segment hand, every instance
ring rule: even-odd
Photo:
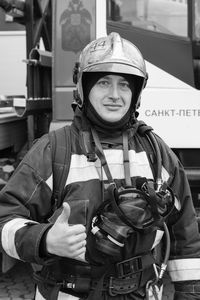
[[[68,225],[68,221],[70,214],[70,207],[68,203],[63,203],[63,211],[57,219],[53,226],[50,229],[47,234],[46,241],[46,246],[48,253],[53,254],[59,256],[71,258],[76,259],[80,259],[80,257],[84,256],[86,249],[86,228],[82,224],[72,225]]]

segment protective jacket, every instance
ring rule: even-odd
[[[43,136],[32,148],[20,164],[6,186],[0,192],[0,216],[1,250],[13,258],[40,265],[45,265],[53,277],[56,264],[62,269],[58,276],[62,273],[67,276],[80,274],[92,276],[94,286],[89,293],[79,293],[71,291],[69,287],[61,289],[62,292],[71,294],[81,299],[112,299],[115,295],[114,299],[145,299],[145,284],[155,276],[151,254],[156,246],[162,241],[163,230],[156,230],[150,233],[133,232],[126,241],[125,246],[121,252],[121,258],[116,262],[112,258],[101,253],[95,246],[94,238],[91,232],[91,223],[95,212],[102,201],[102,179],[106,185],[107,179],[99,159],[93,162],[88,161],[80,141],[80,133],[81,127],[79,120],[76,116],[71,126],[71,160],[69,172],[66,182],[63,201],[67,201],[71,207],[70,224],[80,223],[86,226],[87,240],[86,262],[82,262],[45,255],[41,249],[45,234],[52,224],[49,220],[52,214],[52,167],[51,154],[48,135]],[[189,186],[183,167],[169,147],[158,137],[162,160],[162,176],[173,191],[175,196],[175,208],[167,220],[171,240],[170,259],[168,263],[168,271],[172,280],[181,292],[176,293],[175,299],[200,299],[200,294],[193,289],[194,283],[200,279],[200,238]],[[136,127],[128,129],[130,170],[132,185],[138,176],[153,179],[153,172],[146,153],[136,134]],[[122,139],[120,134],[114,138],[99,133],[100,139],[109,168],[117,186],[125,186],[123,162]],[[119,295],[112,288],[111,278],[116,285],[130,285],[130,281],[124,282],[118,281],[119,275],[116,271],[116,266],[121,267],[120,262],[129,260],[135,265],[137,262],[137,271],[132,278],[135,278],[134,284],[138,285],[131,293]],[[180,286],[184,286],[186,281],[192,282],[190,291],[185,298]],[[41,282],[39,286],[40,293],[45,297],[45,284]],[[124,262],[122,267],[124,274],[129,273],[125,268]]]

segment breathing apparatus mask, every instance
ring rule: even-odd
[[[141,189],[135,188],[126,188],[120,191],[119,192],[114,184],[109,185],[107,192],[108,199],[104,201],[96,213],[96,215],[93,219],[92,228],[92,232],[96,237],[96,247],[102,252],[116,258],[120,257],[121,250],[124,246],[126,240],[132,232],[142,232],[147,233],[163,227],[162,223],[169,214],[173,206],[174,197],[173,194],[169,188],[160,190],[157,193],[152,186],[154,184],[150,181],[147,181],[146,178],[141,178],[144,179],[144,183]]]
[[[148,129],[148,136],[150,137],[155,149],[157,160],[159,165],[157,169],[158,173],[157,180],[148,180],[142,177],[137,177],[135,187],[132,186],[130,176],[128,152],[128,137],[126,131],[123,134],[124,167],[126,184],[125,188],[117,189],[117,187],[113,180],[107,163],[97,134],[93,128],[92,133],[97,151],[96,153],[101,161],[109,182],[109,185],[104,196],[104,200],[98,209],[92,221],[92,230],[91,230],[95,237],[96,248],[103,253],[110,256],[115,260],[119,259],[121,256],[121,251],[124,246],[127,239],[133,232],[149,233],[157,229],[167,230],[165,220],[171,212],[174,206],[174,197],[173,193],[166,183],[161,181],[161,158],[157,143],[153,134]]]

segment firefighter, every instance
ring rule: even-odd
[[[183,167],[175,155],[159,136],[152,134],[151,128],[138,120],[138,109],[142,92],[145,87],[148,77],[144,60],[139,50],[131,43],[115,32],[91,42],[82,51],[74,70],[74,81],[77,85],[74,107],[74,119],[69,129],[69,138],[65,150],[70,152],[70,163],[63,193],[61,206],[56,204],[52,195],[53,190],[52,175],[57,178],[59,174],[52,174],[53,164],[48,133],[35,144],[22,161],[0,194],[0,214],[1,250],[11,257],[41,266],[34,275],[37,285],[35,299],[128,299],[162,299],[163,286],[162,281],[166,267],[175,286],[174,300],[186,300],[200,299],[200,238],[189,186]]]

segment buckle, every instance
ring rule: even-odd
[[[138,289],[140,280],[140,276],[134,275],[134,277],[128,278],[126,279],[110,277],[109,280],[109,284],[108,291],[110,296],[123,295],[128,294]]]
[[[88,293],[91,287],[91,278],[89,277],[82,277],[74,276],[70,276],[67,278],[63,279],[62,284],[62,288],[65,289],[71,289],[75,292],[80,293]]]
[[[109,280],[109,295],[112,296],[116,296],[117,294],[118,293],[114,292],[113,277],[110,277]]]
[[[140,256],[132,258],[131,258],[120,262],[116,264],[117,271],[120,278],[123,277],[129,276],[135,273],[139,272],[143,270],[142,261],[142,257]]]
[[[74,289],[76,285],[75,284],[75,277],[71,275],[71,276],[68,277],[63,279],[60,283],[59,281],[59,286],[60,284],[63,288],[68,289]]]

